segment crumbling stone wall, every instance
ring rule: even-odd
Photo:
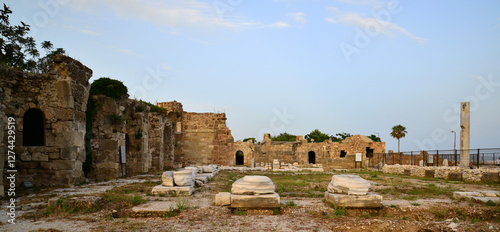
[[[233,144],[234,141],[230,131],[227,127],[225,123],[227,119],[225,113],[218,114],[214,113],[201,113],[183,112],[182,127],[183,138],[182,142],[183,164],[184,166],[190,165],[213,164],[229,165],[233,160],[232,156]]]
[[[384,165],[383,169],[382,169],[384,173],[398,174],[414,176],[419,177],[438,178],[456,180],[461,180],[475,182],[483,181],[492,182],[500,182],[500,170],[494,168],[466,169],[461,168],[456,166],[454,167],[423,167],[411,165]]]
[[[126,176],[135,175],[147,173],[152,166],[152,158],[150,142],[151,138],[149,133],[150,121],[150,112],[149,107],[134,100],[128,99],[124,114],[126,118],[125,144],[126,156]],[[154,149],[157,150],[156,146]]]
[[[289,163],[297,163],[300,165],[309,165],[311,160],[316,164],[320,164],[324,167],[329,168],[344,168],[367,167],[369,162],[367,148],[372,149],[372,153],[381,153],[385,152],[385,142],[374,142],[366,136],[359,135],[355,135],[340,142],[333,142],[329,140],[322,142],[309,142],[301,136],[297,137],[296,141],[286,142],[272,141],[267,133],[260,145],[255,145],[250,149],[245,149],[246,143],[236,141],[232,154],[234,160],[238,150],[245,150],[245,165],[250,165],[251,159],[247,161],[247,156],[254,158],[256,163],[272,163],[275,158],[280,162]],[[355,163],[355,157],[356,153],[361,153],[363,157],[362,162]],[[310,160],[310,156],[314,157]],[[341,154],[345,154],[343,157]]]
[[[251,165],[251,162],[253,158],[254,160],[255,149],[255,145],[251,140],[244,142],[234,142],[233,147],[234,154],[232,154],[233,158],[230,163],[228,164],[232,166],[236,164],[236,154],[239,150],[243,153],[244,159],[244,165]],[[257,159],[253,161],[257,162]]]
[[[182,104],[176,101],[170,102],[161,102],[157,103],[157,106],[167,109],[167,116],[168,120],[172,122],[173,138],[173,156],[165,160],[165,167],[169,167],[178,168],[182,167],[184,161],[183,152],[182,147],[183,149],[183,141],[184,137],[182,132],[183,108]]]
[[[156,113],[150,113],[149,130],[149,141],[150,153],[152,157],[152,164],[151,169],[155,171],[160,171],[166,169],[172,169],[174,160],[174,136],[173,125],[172,121],[168,120],[166,116]]]
[[[88,93],[90,86],[88,81],[92,75],[92,71],[78,61],[66,56],[57,56],[54,60],[49,72],[44,74],[35,74],[22,72],[5,66],[0,66],[0,84],[2,92],[0,101],[4,108],[1,115],[4,124],[8,116],[16,118],[16,167],[19,174],[16,181],[30,180],[35,184],[68,184],[78,182],[83,180],[82,164],[85,158],[84,138],[86,126],[85,122]],[[43,119],[37,118],[41,121],[42,135],[41,143],[34,146],[23,146],[23,139],[31,139],[35,135],[26,130],[23,136],[23,116],[30,110],[41,113]],[[5,133],[5,127],[0,133]]]

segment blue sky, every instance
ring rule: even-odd
[[[253,1],[245,0],[162,0],[141,1],[137,0],[16,0],[5,2],[12,8],[11,24],[17,24],[21,21],[32,25],[32,36],[40,43],[47,39],[93,70],[93,80],[105,76],[123,81],[128,87],[131,98],[143,99],[151,103],[178,100],[188,112],[225,112],[228,118],[227,123],[236,141],[250,136],[261,140],[264,132],[275,134],[286,132],[304,135],[317,128],[326,133],[333,134],[344,132],[367,135],[378,132],[388,149],[397,150],[397,141],[389,136],[392,126],[399,124],[406,126],[409,135],[401,140],[402,151],[429,149],[453,149],[453,130],[459,132],[458,117],[459,104],[463,101],[471,101],[471,148],[500,147],[500,1],[429,1],[335,0],[314,1],[296,0]]]

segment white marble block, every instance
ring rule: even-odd
[[[194,184],[192,172],[192,170],[183,170],[181,171],[176,171],[173,173],[175,186],[176,185],[179,186],[193,186]]]
[[[232,186],[231,190],[232,194],[241,195],[253,195],[266,194],[270,194],[275,192],[275,185],[269,177],[263,176],[246,176],[242,178],[235,181]]]
[[[345,194],[352,195],[366,195],[371,186],[369,182],[357,175],[334,175],[331,181],[328,186],[328,192],[333,193]]]
[[[162,186],[172,187],[174,186],[174,182],[173,171],[167,171],[162,174]]]

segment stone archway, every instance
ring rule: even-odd
[[[309,151],[308,156],[308,163],[311,164],[316,164],[316,156],[314,151]]]
[[[44,146],[45,142],[44,134],[44,119],[42,111],[38,109],[32,108],[25,112],[23,119],[23,146]]]
[[[238,150],[235,155],[235,164],[238,165],[244,165],[244,153],[240,150]]]

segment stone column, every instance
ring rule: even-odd
[[[463,168],[467,168],[469,167],[470,157],[470,150],[469,152],[470,146],[470,102],[462,102],[461,105],[461,118],[460,145],[460,167]]]

